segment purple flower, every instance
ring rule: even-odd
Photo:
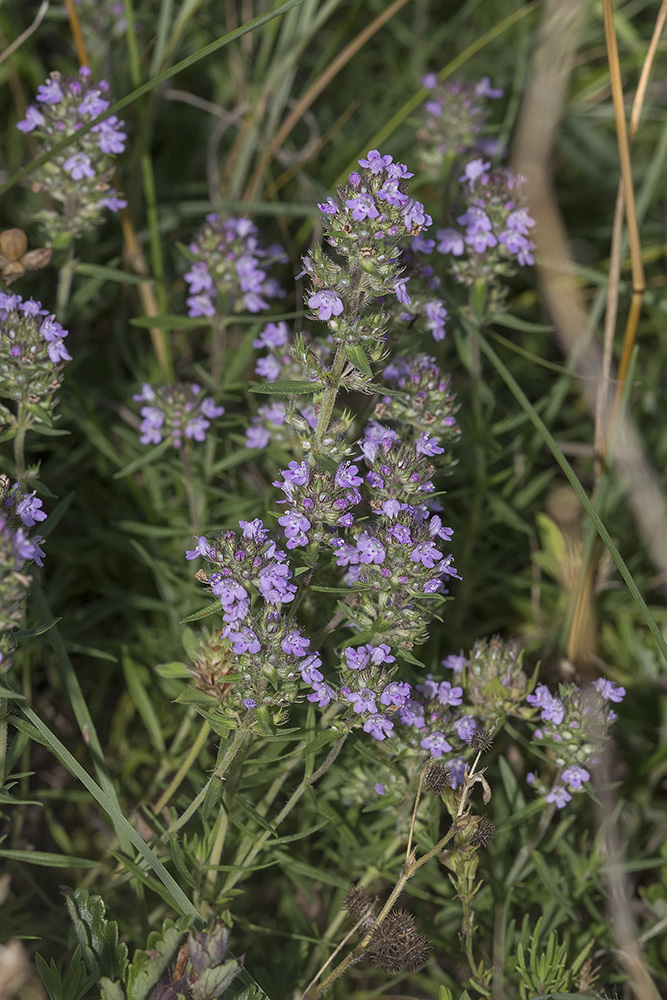
[[[281,470],[280,474],[284,477],[285,482],[300,486],[304,486],[308,484],[310,476],[310,468],[307,462],[298,463],[295,461],[291,461],[288,466],[288,470]],[[277,482],[272,485],[282,485]]]
[[[266,325],[259,337],[252,341],[252,346],[257,349],[268,347],[282,347],[288,342],[289,331],[286,323],[282,321],[278,323],[271,322]]]
[[[202,442],[205,440],[205,432],[210,426],[210,422],[200,415],[188,421],[185,426],[184,433],[186,438]]]
[[[367,154],[367,158],[358,160],[359,165],[370,170],[373,175],[381,173],[383,169],[392,163],[393,157],[389,155],[382,156],[378,150],[372,150]]]
[[[23,495],[16,507],[16,512],[26,527],[32,527],[36,522],[45,520],[47,516],[45,512],[40,509],[42,506],[42,500],[37,497],[35,492]]]
[[[571,789],[580,789],[585,782],[590,780],[590,773],[583,767],[576,765],[572,765],[564,770],[562,774],[562,779],[569,785]]]
[[[212,398],[208,397],[200,403],[200,410],[208,419],[214,419],[225,414],[225,410],[223,406],[218,406]]]
[[[426,321],[424,324],[425,328],[431,332],[434,340],[438,342],[444,339],[446,332],[445,323],[448,313],[443,301],[438,299],[435,299],[425,304]]]
[[[196,547],[192,550],[187,550],[185,556],[187,560],[192,560],[201,556],[205,558],[213,558],[214,550],[213,548],[205,537],[206,536],[193,536],[197,542]]]
[[[326,707],[332,701],[336,701],[336,692],[325,682],[316,682],[312,685],[313,689],[313,693],[307,696],[307,700],[311,702],[317,702],[320,708]]]
[[[260,651],[261,645],[255,633],[249,627],[245,626],[238,632],[229,631],[226,636],[230,638],[233,644],[232,649],[237,656],[247,652],[254,654]]]
[[[541,718],[545,721],[551,721],[556,725],[560,725],[564,717],[564,706],[561,700],[551,695],[545,684],[538,685],[534,694],[528,695],[526,700],[532,705],[541,709]]]
[[[95,171],[92,166],[91,161],[89,156],[83,153],[75,153],[64,162],[63,167],[70,175],[75,180],[80,180],[85,177],[90,178],[95,178]]]
[[[472,715],[466,715],[454,721],[454,727],[458,737],[465,742],[469,742],[477,729],[476,721]]]
[[[355,488],[361,485],[363,480],[358,474],[358,467],[348,461],[343,461],[338,467],[335,476],[335,485],[341,488]]]
[[[438,686],[437,699],[443,705],[459,706],[462,702],[463,689],[458,686],[452,687],[451,682],[445,681]]]
[[[45,125],[46,121],[41,112],[33,105],[29,105],[26,111],[26,117],[17,123],[17,128],[24,133],[30,132]]]
[[[310,644],[310,639],[302,635],[298,629],[288,632],[281,644],[281,648],[286,654],[295,656],[300,658],[306,655]]]
[[[255,373],[269,382],[275,381],[280,374],[281,368],[280,363],[271,355],[258,358],[255,368]]]
[[[312,686],[323,681],[323,675],[319,669],[322,665],[322,661],[318,654],[309,654],[299,666],[302,678],[304,682]]]
[[[287,603],[292,601],[297,588],[289,582],[291,578],[291,571],[286,563],[272,563],[261,570],[258,580],[258,588],[265,601],[270,604]]]
[[[419,437],[416,447],[417,453],[423,455],[431,457],[444,452],[444,448],[439,445],[437,439],[429,436],[428,432],[422,432]]]
[[[426,213],[424,207],[420,202],[414,201],[410,201],[403,210],[403,216],[406,227],[409,229],[419,226],[428,228],[432,223],[432,217]]]
[[[381,741],[385,739],[387,734],[394,728],[394,723],[383,715],[371,715],[365,722],[363,726],[364,732],[369,733],[377,740]]]
[[[257,703],[255,699],[249,697],[242,700],[245,708],[250,709],[257,707]]]
[[[417,729],[423,729],[425,725],[424,707],[419,701],[413,700],[400,708],[398,713],[400,720],[404,725],[413,727]]]
[[[406,682],[390,682],[383,690],[380,699],[381,704],[385,706],[391,706],[402,707],[409,701],[411,692],[411,685]]]
[[[490,83],[490,79],[487,75],[480,80],[475,89],[476,93],[481,96],[493,99],[497,99],[503,97],[504,91],[500,88],[493,88]]]
[[[271,437],[268,430],[261,426],[254,426],[247,429],[245,433],[246,441],[246,447],[256,449],[260,449],[264,448],[269,444]]]
[[[357,692],[350,692],[347,696],[347,700],[353,705],[353,709],[356,714],[360,714],[364,712],[377,713],[377,708],[375,700],[375,693],[367,688]]]
[[[302,514],[294,509],[285,513],[278,521],[283,528],[284,533],[287,540],[286,544],[289,549],[301,546],[306,546],[308,543],[307,531],[311,528],[311,522]]]
[[[423,749],[430,751],[432,757],[437,758],[441,757],[443,753],[451,752],[452,746],[447,740],[442,732],[437,731],[421,740],[420,745]]]
[[[352,209],[352,218],[358,221],[362,221],[367,218],[373,219],[378,218],[379,214],[373,199],[370,195],[362,193],[346,201],[347,208]]]
[[[452,228],[448,228],[443,230],[437,230],[436,235],[438,240],[437,251],[442,254],[451,253],[455,256],[461,256],[465,250],[465,244],[462,235],[456,230]]]
[[[337,316],[341,314],[344,308],[343,303],[339,296],[333,290],[322,290],[312,295],[308,299],[308,305],[314,310],[318,310],[318,318],[325,321],[330,319],[332,315]]]
[[[620,703],[623,699],[626,693],[626,689],[620,686],[616,686],[612,681],[600,678],[593,682],[593,686],[601,695],[605,699],[613,702]]]
[[[546,795],[545,800],[546,802],[555,804],[561,810],[567,803],[572,800],[572,797],[564,786],[556,786]]]
[[[406,289],[406,286],[408,282],[409,278],[398,278],[394,283],[394,292],[399,302],[407,305],[411,304],[411,299]]]
[[[384,562],[386,555],[386,551],[378,539],[364,532],[362,533],[357,541],[357,549],[360,554],[359,561],[363,564],[380,564]]]
[[[475,181],[482,177],[491,165],[489,161],[484,162],[481,158],[469,161],[464,170],[464,174],[458,180],[463,183],[467,182],[472,190]]]
[[[78,106],[77,111],[82,115],[87,115],[93,118],[101,114],[110,107],[109,101],[101,97],[100,91],[96,89],[92,89],[86,94],[81,102]],[[95,129],[90,130],[95,132]]]
[[[374,791],[379,795],[384,795],[386,790],[386,786],[378,782],[374,786]]]
[[[410,561],[423,564],[427,568],[433,568],[438,561],[442,559],[442,554],[431,541],[419,543],[410,554]]]
[[[99,133],[99,147],[104,153],[117,155],[123,152],[125,148],[126,133],[122,131],[124,123],[120,122],[116,116],[112,115],[107,119],[91,129],[91,133]]]
[[[191,295],[198,295],[202,292],[211,292],[214,288],[213,282],[205,263],[201,261],[194,263],[189,271],[185,273],[184,278],[188,284]]]
[[[58,104],[63,98],[63,91],[57,79],[49,78],[45,84],[39,86],[37,90],[36,98],[40,103],[44,103],[52,105]]]
[[[460,655],[451,654],[446,658],[441,661],[442,666],[446,668],[451,669],[456,673],[462,672],[464,667],[468,664],[468,661],[461,651]]]

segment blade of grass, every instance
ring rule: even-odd
[[[100,807],[109,817],[115,829],[120,830],[124,840],[129,841],[152,870],[168,892],[174,908],[191,919],[197,928],[203,927],[205,923],[189,899],[148,845],[127,820],[114,797],[110,797],[85,770],[50,729],[33,710],[26,706],[22,706],[23,713],[45,739],[47,744],[66,769],[88,790]]]

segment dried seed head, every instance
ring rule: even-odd
[[[495,831],[495,825],[485,816],[481,816],[475,829],[470,836],[470,843],[472,846],[487,847],[490,842],[493,838]]]
[[[405,910],[397,910],[390,913],[374,933],[368,951],[369,956],[379,970],[387,972],[403,970],[415,971],[423,967],[427,960],[432,946],[425,936],[416,931],[414,915]]]
[[[358,921],[362,920],[362,927],[371,925],[375,918],[376,914],[378,901],[377,897],[372,898],[365,889],[350,886],[343,900],[343,905],[354,918]]]
[[[425,774],[424,784],[427,790],[432,794],[436,795],[441,794],[447,788],[452,788],[452,775],[450,770],[442,765],[432,765]]]
[[[493,745],[493,740],[489,733],[482,730],[476,730],[470,741],[470,745],[473,750],[485,753],[491,749]]]

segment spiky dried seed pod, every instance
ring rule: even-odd
[[[376,916],[378,899],[371,897],[365,889],[350,886],[345,895],[343,901],[343,905],[357,921],[362,920],[362,929],[370,927]]]
[[[406,910],[396,910],[390,913],[374,933],[368,949],[369,956],[380,971],[389,972],[403,970],[416,971],[424,966],[428,959],[432,946],[425,936],[416,931],[414,915]]]
[[[475,829],[470,836],[470,843],[472,846],[487,847],[490,842],[493,838],[495,831],[495,825],[485,816],[481,816]]]
[[[452,788],[452,775],[450,770],[442,765],[432,765],[425,774],[424,784],[427,790],[432,794],[436,795],[440,794],[447,788]]]
[[[473,750],[485,753],[491,749],[493,745],[493,740],[489,733],[482,730],[476,730],[470,741],[470,745]]]

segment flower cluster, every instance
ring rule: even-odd
[[[109,116],[82,135],[77,135],[81,129],[108,109],[111,103],[104,95],[108,90],[107,81],[93,82],[89,68],[83,66],[76,78],[67,78],[56,72],[51,73],[46,82],[38,88],[35,104],[29,105],[24,119],[17,124],[19,131],[34,133],[45,151],[66,137],[72,137],[70,144],[33,172],[33,190],[44,190],[61,206],[59,211],[48,210],[41,213],[40,217],[51,240],[63,242],[67,237],[75,237],[101,221],[104,208],[116,213],[128,203],[113,190],[111,182],[114,166],[114,157],[123,152],[126,138],[124,123],[114,115]]]
[[[64,363],[71,360],[64,341],[68,334],[52,315],[42,308],[40,303],[33,300],[25,300],[19,295],[0,292],[0,396],[27,405],[39,404],[42,410],[48,412],[53,408],[53,397],[61,382]],[[3,407],[0,412],[0,420],[3,413]]]
[[[526,778],[548,802],[562,809],[572,798],[572,794],[581,791],[590,778],[590,768],[598,761],[602,748],[608,737],[609,726],[617,717],[610,704],[623,701],[626,690],[605,679],[598,679],[583,690],[572,684],[560,684],[558,695],[553,695],[544,684],[539,684],[534,693],[527,696],[528,703],[539,712],[540,722],[534,732],[534,739],[548,749],[558,769],[557,781],[550,787],[531,771]]]
[[[341,264],[324,254],[320,246],[316,247],[303,259],[304,273],[310,276],[313,286],[305,298],[314,318],[328,322],[334,342],[371,346],[383,340],[386,324],[381,312],[367,312],[380,296],[394,295],[401,304],[410,305],[410,299],[398,260],[400,242],[418,234],[433,222],[422,204],[407,195],[407,181],[413,176],[402,163],[394,163],[391,155],[382,155],[376,150],[372,150],[358,162],[362,170],[351,173],[346,184],[338,188],[337,195],[320,204],[327,241],[347,263]]]
[[[443,526],[440,515],[430,515],[426,507],[415,507],[394,499],[383,500],[373,522],[363,526],[356,526],[350,531],[351,542],[339,536],[331,540],[337,566],[346,568],[345,581],[349,586],[361,585],[356,601],[347,608],[349,623],[358,629],[378,635],[397,648],[408,648],[425,639],[428,615],[425,609],[427,601],[445,593],[444,580],[449,577],[459,578],[452,564],[452,556],[444,554],[438,547],[438,540],[450,541],[452,530]]]
[[[448,313],[444,300],[432,293],[441,286],[441,279],[436,275],[432,264],[426,262],[425,255],[431,254],[435,247],[435,241],[419,235],[412,238],[409,246],[402,248],[400,256],[400,265],[409,283],[410,291],[410,301],[409,308],[401,302],[384,299],[383,306],[388,309],[399,330],[401,325],[416,326],[429,332],[435,341],[441,341],[445,338]]]
[[[204,397],[202,388],[198,385],[181,383],[156,389],[144,382],[141,393],[132,396],[135,401],[147,403],[141,408],[140,443],[157,445],[169,434],[175,448],[182,448],[184,438],[202,443],[210,426],[210,421],[223,415],[225,411],[223,406],[218,406],[211,397]]]
[[[267,299],[282,298],[285,293],[276,280],[268,275],[269,264],[275,260],[284,260],[284,251],[278,246],[264,247],[259,240],[257,227],[247,218],[224,218],[212,212],[196,233],[188,248],[191,258],[191,266],[184,276],[188,286],[189,295],[187,302],[189,316],[207,318],[245,311],[256,313],[268,308]]]
[[[461,673],[465,680],[467,696],[478,719],[485,725],[492,725],[507,716],[526,717],[531,714],[524,704],[529,686],[529,680],[523,669],[521,652],[517,643],[503,642],[498,636],[488,640],[477,640],[468,658],[452,656],[443,661],[443,665]]]
[[[22,612],[22,603],[28,592],[31,580],[25,570],[28,563],[35,562],[40,568],[43,564],[44,553],[41,547],[43,539],[40,535],[30,536],[29,530],[37,523],[45,520],[47,515],[42,509],[42,501],[33,493],[23,493],[18,483],[11,484],[8,477],[2,473],[0,477],[0,669],[6,668],[6,660],[12,648],[11,632],[20,623]]]
[[[434,358],[425,354],[416,354],[409,358],[401,356],[394,358],[384,369],[383,378],[391,389],[401,389],[401,396],[385,396],[375,412],[378,419],[395,421],[405,428],[409,428],[415,439],[426,433],[447,443],[452,443],[459,439],[460,431],[454,415],[457,411],[456,396],[451,390],[451,376],[443,374]]]
[[[186,553],[187,560],[203,557],[213,570],[209,575],[201,569],[196,576],[220,600],[225,624],[222,635],[234,657],[236,683],[226,700],[228,711],[284,706],[294,702],[303,683],[309,684],[322,677],[319,668],[322,662],[319,656],[309,652],[310,641],[292,621],[281,614],[282,605],[293,602],[296,590],[285,552],[277,548],[260,519],[250,522],[240,521],[241,537],[234,531],[220,532],[212,543],[203,536],[196,538],[196,547]],[[252,604],[253,593],[261,599]]]
[[[436,251],[454,257],[450,269],[460,283],[471,285],[478,281],[492,283],[500,276],[515,274],[517,264],[521,266],[534,263],[532,252],[536,246],[528,236],[535,222],[528,214],[522,191],[524,179],[507,168],[492,168],[490,161],[479,158],[468,161],[460,178],[463,199],[466,209],[456,220],[461,229],[450,227],[437,231]]]
[[[326,470],[306,461],[299,463],[292,461],[287,469],[280,471],[284,481],[276,481],[273,485],[282,490],[286,499],[277,502],[287,506],[279,521],[285,536],[287,549],[304,546],[312,542],[329,541],[331,534],[326,527],[350,527],[353,523],[353,516],[349,509],[361,502],[361,495],[357,488],[364,481],[358,474],[358,467],[348,462],[342,462],[333,474]]]
[[[384,497],[389,496],[403,503],[422,503],[426,495],[434,492],[435,487],[431,477],[436,471],[427,459],[444,453],[444,449],[438,445],[437,439],[424,432],[419,437],[416,443],[402,442],[397,432],[384,426],[376,421],[369,421],[360,445],[365,462],[370,470],[364,478],[372,493],[371,506],[378,511],[381,507]]]
[[[461,77],[439,83],[435,73],[429,73],[423,77],[422,84],[431,93],[425,104],[426,118],[416,135],[420,141],[419,153],[422,168],[432,176],[440,178],[443,172],[443,165],[454,157],[479,147],[481,133],[488,116],[488,109],[483,98],[497,99],[503,96],[503,91],[491,87],[489,78],[485,77],[476,86]]]

